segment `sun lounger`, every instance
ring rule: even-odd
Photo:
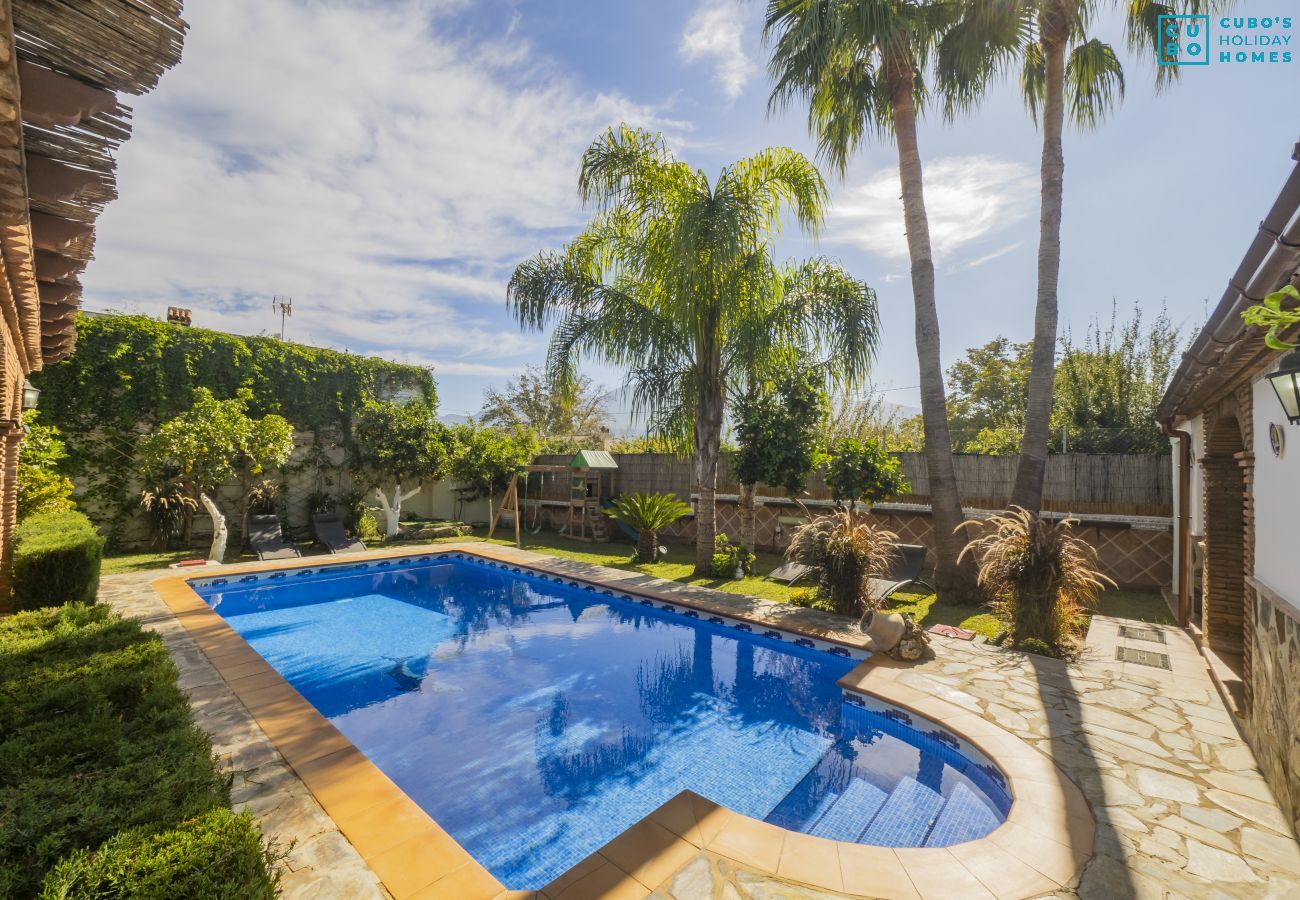
[[[868,588],[871,598],[878,603],[882,602],[895,592],[918,582],[926,561],[927,551],[924,546],[901,544],[897,546],[898,551],[888,572],[878,577],[869,578]]]
[[[868,587],[873,600],[880,603],[898,590],[918,582],[925,564],[927,551],[923,545],[898,545],[898,551],[888,572],[870,579]],[[792,585],[801,580],[816,574],[818,567],[796,562],[787,562],[767,575],[768,579]]]
[[[332,554],[364,551],[367,547],[360,541],[346,536],[342,520],[338,515],[330,514],[319,514],[313,517],[313,522],[316,535],[320,543]]]
[[[781,582],[792,585],[798,581],[815,573],[818,567],[796,562],[788,562],[770,572],[767,577],[771,580]]]
[[[284,539],[278,517],[274,515],[254,515],[249,517],[249,528],[248,541],[260,560],[293,558],[302,556],[299,549],[293,544]]]

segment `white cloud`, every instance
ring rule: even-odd
[[[1038,179],[1021,163],[981,156],[939,158],[926,163],[924,172],[926,205],[934,254],[938,261],[988,237],[999,235],[1035,212],[1038,201]],[[904,258],[908,255],[897,169],[879,169],[862,183],[839,191],[828,219],[827,237],[831,242],[847,244],[890,258]],[[971,266],[982,264],[1015,247],[1008,247],[973,262]]]
[[[276,293],[294,296],[289,336],[305,342],[440,363],[448,373],[497,374],[510,370],[500,361],[538,352],[544,338],[522,334],[504,319],[505,283],[514,265],[541,248],[560,245],[584,220],[576,199],[576,166],[582,150],[603,127],[620,121],[682,128],[616,93],[586,92],[544,61],[504,23],[498,40],[473,43],[454,38],[446,14],[458,4],[417,0],[225,0],[186,6],[191,25],[182,65],[165,76],[157,93],[138,101],[137,136],[120,152],[120,196],[100,221],[98,257],[85,276],[88,308],[128,307],[155,314],[171,303],[194,307],[196,323],[246,333],[279,329],[269,298]]]
[[[757,72],[757,67],[745,51],[743,40],[744,36],[746,7],[736,0],[705,0],[704,4],[689,19],[679,41],[679,53],[688,63],[703,60],[713,63],[714,77],[729,100],[737,99]]]

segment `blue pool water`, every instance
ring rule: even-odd
[[[538,889],[686,788],[749,816],[828,838],[892,846],[943,846],[981,837],[1004,820],[1010,801],[995,769],[976,765],[951,747],[952,738],[894,710],[875,711],[847,701],[836,683],[857,661],[719,624],[471,558],[424,558],[195,581],[197,592],[324,715],[498,879],[511,889]]]

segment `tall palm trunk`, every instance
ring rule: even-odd
[[[740,484],[739,489],[738,504],[741,527],[740,544],[751,551],[756,550],[756,511],[755,500],[757,484]]]
[[[1034,336],[1025,423],[1011,503],[1033,512],[1041,510],[1053,397],[1058,318],[1058,290],[1064,165],[1062,144],[1064,109],[1065,44],[1069,33],[1048,33],[1045,27],[1043,41],[1045,81],[1041,183],[1040,237]]]
[[[716,486],[724,406],[720,350],[712,347],[703,355],[699,406],[694,429],[695,448],[694,464],[698,498],[695,515],[696,537],[695,573],[699,575],[710,575],[716,540]]]
[[[915,336],[919,365],[919,379],[936,556],[935,587],[944,602],[967,601],[979,593],[972,561],[958,561],[966,538],[957,530],[964,518],[958,492],[949,433],[940,349],[940,337],[935,295],[935,278],[927,214],[925,209],[922,170],[917,141],[916,114],[913,98],[913,68],[910,62],[893,65],[890,82],[907,240],[911,262],[911,277],[915,310]]]

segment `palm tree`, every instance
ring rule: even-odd
[[[657,533],[691,512],[690,506],[675,495],[662,493],[648,494],[637,492],[616,498],[608,511],[609,516],[638,530],[637,562],[654,563],[658,554]]]
[[[764,33],[774,46],[768,68],[775,81],[769,105],[777,109],[798,98],[808,102],[808,126],[818,141],[820,153],[843,173],[854,152],[867,136],[896,139],[905,225],[910,258],[923,423],[937,561],[934,586],[945,600],[964,600],[979,594],[974,567],[960,558],[966,540],[957,530],[963,518],[952,456],[941,360],[934,269],[917,136],[917,113],[926,94],[921,75],[939,39],[957,16],[954,4],[912,0],[769,0]]]
[[[938,55],[938,78],[950,115],[975,105],[995,75],[1008,66],[1019,64],[1022,93],[1033,121],[1042,128],[1040,233],[1034,332],[1026,416],[1011,504],[1036,512],[1041,509],[1054,392],[1064,164],[1063,134],[1066,117],[1079,129],[1095,128],[1124,96],[1124,72],[1112,46],[1087,36],[1086,27],[1100,4],[1095,0],[963,0],[962,18],[943,36]],[[1198,0],[1177,4],[1143,0],[1126,0],[1126,36],[1130,49],[1158,53],[1158,17],[1177,12],[1175,4],[1195,13],[1205,5]],[[1157,66],[1157,89],[1177,78],[1177,66]]]
[[[822,222],[828,194],[820,173],[803,155],[786,148],[769,148],[724,168],[715,180],[670,155],[661,136],[623,126],[601,135],[584,153],[579,179],[580,196],[597,212],[586,228],[561,252],[545,252],[517,267],[509,285],[508,300],[522,327],[540,330],[554,323],[547,364],[548,379],[561,391],[571,387],[583,355],[627,368],[635,415],[644,415],[653,431],[692,451],[697,492],[696,572],[708,574],[715,546],[715,490],[725,404],[748,384],[796,353],[814,357],[825,376],[855,383],[867,374],[875,352],[878,327],[874,292],[835,264],[821,258],[779,268],[771,258],[781,212],[789,208],[805,231],[815,232]]]

